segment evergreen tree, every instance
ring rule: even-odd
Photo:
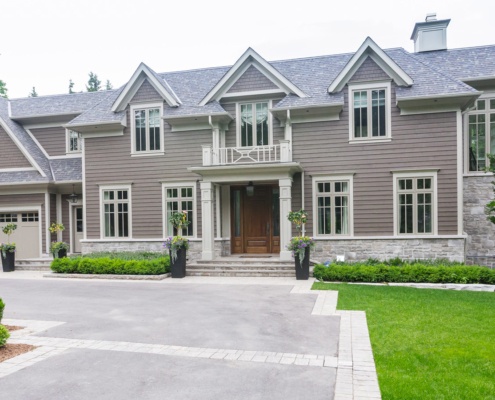
[[[89,78],[88,83],[86,86],[86,88],[88,92],[92,92],[99,91],[101,88],[101,82],[98,78],[97,75],[92,72],[89,73]]]
[[[107,80],[105,86],[105,90],[112,90],[113,88],[113,86],[107,78]]]
[[[7,94],[8,90],[6,86],[6,83],[0,79],[0,97],[7,98],[8,98]]]
[[[36,91],[35,87],[33,86],[32,90],[29,95],[29,97],[38,97],[38,93]]]
[[[69,94],[73,94],[74,93],[73,89],[74,85],[74,83],[71,78],[69,81]]]

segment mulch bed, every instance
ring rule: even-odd
[[[6,345],[0,348],[0,363],[4,361],[17,356],[33,350],[38,347],[34,346],[25,344],[11,344],[7,343]],[[20,326],[14,326],[4,325],[10,333],[11,332],[17,330],[24,329]]]

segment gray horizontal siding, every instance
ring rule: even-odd
[[[30,130],[33,135],[45,150],[49,156],[60,156],[66,154],[66,132],[65,128],[61,127],[51,127],[49,128],[38,128]]]
[[[2,151],[2,155],[0,158],[0,168],[21,168],[32,167],[32,166],[22,153],[21,151],[1,126],[0,128],[0,148]]]
[[[227,93],[232,93],[248,91],[264,90],[273,89],[279,88],[269,79],[255,67],[252,64],[244,73],[232,86]]]
[[[93,138],[85,140],[86,174],[87,231],[88,238],[100,238],[100,223],[99,184],[107,184],[132,182],[132,202],[133,238],[159,238],[163,237],[162,216],[162,182],[182,180],[196,182],[200,176],[187,171],[188,166],[202,166],[202,152],[201,145],[211,143],[212,139],[211,130],[188,132],[172,132],[169,125],[165,123],[164,141],[165,155],[130,157],[131,145],[130,128],[125,128],[124,136]],[[200,208],[200,194],[198,185],[198,211]],[[200,229],[200,216],[198,216],[198,228]]]
[[[447,113],[400,116],[398,107],[392,106],[392,142],[376,144],[349,144],[347,94],[346,90],[344,109],[339,121],[302,124],[293,124],[293,160],[301,163],[305,171],[305,207],[312,217],[312,174],[321,173],[341,173],[354,172],[354,234],[360,236],[393,235],[393,181],[391,170],[398,169],[413,169],[438,168],[438,211],[439,234],[457,234],[456,117],[455,113]],[[313,230],[312,221],[307,224],[308,233],[312,234]],[[392,104],[396,103],[392,94]]]
[[[70,241],[70,231],[72,228],[70,225],[70,217],[69,213],[71,209],[69,202],[69,196],[67,195],[62,195],[62,222],[64,225],[65,229],[62,233],[62,237],[64,242],[69,243]]]
[[[350,82],[367,81],[379,80],[390,79],[390,77],[368,56],[363,63],[358,69],[355,73],[350,80]]]

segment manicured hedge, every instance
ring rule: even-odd
[[[0,347],[3,347],[6,343],[8,339],[10,336],[10,334],[6,327],[2,325],[0,325]]]
[[[152,260],[164,258],[164,254],[159,252],[139,251],[134,252],[130,251],[126,251],[114,252],[106,251],[108,252],[95,252],[82,255],[72,256],[70,258],[105,258],[125,260]]]
[[[108,257],[104,258],[76,257],[78,258],[60,258],[54,259],[51,265],[52,272],[60,273],[83,274],[104,274],[127,275],[156,275],[168,273],[170,270],[170,261],[168,256],[163,256],[151,260],[131,260],[113,259]]]
[[[1,322],[3,317],[3,313],[5,306],[5,305],[1,297],[0,300],[0,324]]]
[[[397,263],[400,265],[393,265],[389,262],[379,263],[374,262],[354,263],[336,263],[328,264],[328,266],[320,264],[316,265],[313,273],[315,278],[325,281],[358,282],[373,282],[377,283],[384,282],[407,283],[460,283],[465,284],[470,283],[491,284],[495,284],[495,271],[486,267],[476,266],[468,266],[457,263],[442,263],[431,262]]]

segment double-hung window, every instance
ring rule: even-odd
[[[68,129],[67,128],[66,133],[67,153],[80,153],[82,150],[82,140],[81,135],[77,132]]]
[[[314,218],[314,231],[316,236],[341,235],[352,235],[352,207],[352,191],[353,177],[347,176],[313,177],[313,186],[314,196],[313,200]]]
[[[427,235],[436,234],[437,230],[436,172],[426,173],[423,172],[419,173],[398,173],[394,174],[395,184],[395,205],[396,209],[395,216],[395,232],[399,235]]]
[[[246,103],[239,104],[239,139],[238,141],[239,147],[248,147],[269,145],[271,141],[270,138],[270,118],[268,110],[269,106],[269,102]]]
[[[162,104],[152,104],[154,105],[142,106],[131,106],[132,137],[133,153],[135,155],[142,154],[148,154],[163,153],[163,126],[161,117],[162,115]]]
[[[126,185],[125,186],[113,187],[102,187],[101,190],[102,218],[101,222],[102,226],[102,237],[109,238],[124,238],[131,237],[131,195],[130,186]]]
[[[486,153],[495,154],[495,98],[486,98],[477,100],[475,109],[469,113],[467,117],[468,142],[468,169],[470,172],[483,171],[488,167]]]
[[[390,139],[391,135],[391,124],[390,93],[391,87],[390,82],[378,82],[380,83],[358,84],[349,84],[349,131],[350,141],[377,141]]]
[[[196,235],[195,200],[195,184],[179,184],[163,185],[164,195],[164,216],[165,236],[179,235],[192,237]],[[188,224],[181,232],[177,232],[171,224],[170,219],[171,215],[176,212],[186,212]]]

